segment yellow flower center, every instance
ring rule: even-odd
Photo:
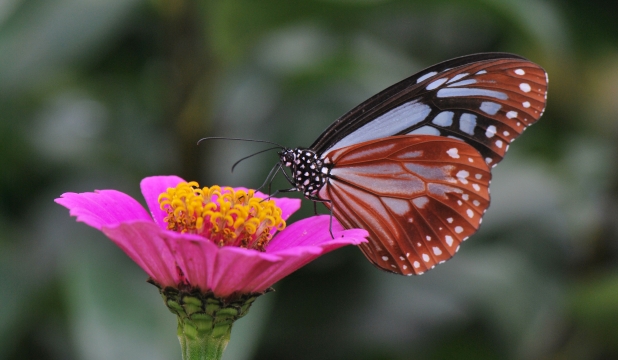
[[[167,224],[167,228],[173,231],[200,235],[209,239],[219,246],[235,246],[263,251],[270,240],[272,229],[283,230],[286,224],[281,216],[282,210],[274,204],[274,200],[265,200],[254,196],[255,190],[244,191],[240,190],[236,191],[232,188],[215,186],[200,188],[197,182],[179,183],[175,188],[168,188],[158,199],[160,206],[168,215],[163,219]]]

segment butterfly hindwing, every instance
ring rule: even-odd
[[[327,185],[320,190],[319,197],[328,200],[334,215],[347,228],[365,228],[370,234],[369,243],[360,247],[371,262],[384,270],[408,275],[421,273],[450,258],[458,250],[459,244],[478,229],[482,216],[489,204],[489,184],[491,176],[489,169],[478,152],[469,145],[454,139],[423,135],[417,136],[395,136],[354,145],[331,152],[328,160],[337,165],[332,169]]]

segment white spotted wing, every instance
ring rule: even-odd
[[[362,251],[373,264],[387,271],[409,275],[422,273],[453,256],[462,241],[477,231],[489,202],[490,168],[502,160],[511,143],[529,126],[537,121],[546,109],[547,75],[541,67],[517,55],[498,53],[485,53],[456,58],[434,65],[382,91],[351,110],[328,127],[306,151],[314,153],[310,161],[317,161],[315,178],[289,177],[296,189],[303,189],[309,198],[322,201],[331,208],[334,215],[346,228],[364,228],[370,233],[369,243],[361,245]]]
[[[359,245],[361,250],[372,263],[385,270],[406,275],[420,274],[449,259],[458,251],[460,243],[479,229],[483,214],[489,205],[489,186],[491,175],[489,168],[477,150],[463,142],[450,138],[422,135],[418,136],[394,136],[365,142],[329,152],[328,162],[335,164],[326,185],[319,191],[319,198],[326,200],[334,215],[346,228],[364,228],[370,233],[369,243]]]
[[[455,138],[472,145],[489,165],[494,166],[503,158],[510,144],[530,125],[539,119],[545,109],[547,88],[547,74],[541,67],[517,55],[498,53],[472,55],[450,60],[433,66],[386,89],[364,102],[338,119],[309,147],[324,158],[331,151],[351,145],[395,135],[431,135]]]

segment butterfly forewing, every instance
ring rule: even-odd
[[[310,148],[321,154],[357,143],[395,135],[420,134],[452,137],[468,143],[479,151],[487,163],[493,166],[502,159],[510,144],[525,128],[538,120],[545,107],[547,87],[547,75],[541,67],[518,56],[507,54],[478,54],[452,60],[436,65],[386,89],[345,114],[326,130]]]
[[[475,149],[465,143],[454,139],[431,136],[395,136],[341,148],[330,153],[327,162],[337,164],[331,171],[327,184],[319,191],[319,198],[326,200],[334,215],[346,228],[365,228],[370,234],[370,242],[360,247],[370,261],[384,270],[404,274],[419,274],[448,259],[458,250],[459,244],[478,229],[482,216],[489,204],[489,184],[491,175],[488,167]]]
[[[423,82],[425,89],[437,86],[434,91],[427,91],[424,96],[430,97],[434,106],[432,112],[427,118],[425,128],[419,128],[411,132],[432,132],[436,135],[457,137],[472,145],[483,155],[486,162],[493,166],[502,160],[511,142],[516,138],[529,126],[538,120],[544,111],[547,91],[547,78],[543,69],[528,61],[513,59],[504,59],[486,63],[472,64],[462,68],[449,70]]]

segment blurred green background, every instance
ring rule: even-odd
[[[181,359],[173,315],[164,307],[156,288],[146,283],[146,274],[99,232],[69,218],[67,210],[52,202],[63,192],[115,188],[142,200],[138,181],[149,175],[176,174],[201,183],[258,187],[277,158],[273,151],[242,163],[232,175],[229,168],[236,159],[266,147],[260,144],[213,141],[196,146],[196,141],[203,136],[237,136],[276,141],[287,146],[307,146],[337,117],[378,91],[434,63],[458,56],[487,50],[518,53],[544,66],[550,77],[548,108],[540,122],[525,133],[493,173],[492,204],[479,231],[451,261],[420,277],[398,277],[374,269],[356,248],[348,247],[323,257],[277,284],[276,291],[259,298],[248,316],[236,323],[225,359],[618,359],[618,21],[618,4],[605,1],[480,0],[346,1],[233,0],[229,1],[137,0],[0,0],[0,359]],[[312,214],[311,202],[305,201],[299,217]],[[274,188],[286,187],[280,178]]]

